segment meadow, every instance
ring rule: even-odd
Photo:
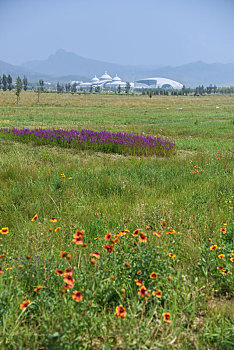
[[[175,143],[175,152],[167,156],[153,155],[148,156],[123,154],[55,145],[40,145],[32,140],[25,142],[0,132],[0,349],[157,349],[233,349],[233,267],[234,256],[232,215],[233,211],[232,180],[234,96],[152,96],[85,94],[56,94],[42,93],[37,105],[37,93],[22,92],[20,105],[15,104],[16,98],[14,92],[0,92],[0,128],[30,128],[89,130],[127,133],[166,138]]]

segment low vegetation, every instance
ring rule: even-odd
[[[20,138],[0,133],[0,242],[1,246],[0,257],[0,347],[6,349],[233,349],[233,328],[232,291],[234,251],[233,242],[231,177],[232,173],[232,126],[234,98],[230,96],[200,97],[180,97],[108,96],[71,96],[41,95],[41,105],[35,105],[36,93],[22,93],[20,105],[14,105],[14,95],[0,95],[0,128],[80,130],[88,128],[99,132],[105,129],[116,132],[158,136],[175,140],[177,152],[168,157],[129,155],[73,148],[59,147],[56,143],[40,144],[31,139],[22,143]]]

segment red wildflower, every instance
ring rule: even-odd
[[[150,278],[153,279],[157,278],[157,273],[156,272],[152,272],[150,275]]]
[[[72,242],[76,244],[77,245],[83,245],[83,236],[81,236],[73,238]]]
[[[103,248],[105,249],[110,253],[114,252],[113,251],[114,245],[112,245],[106,244],[108,245],[104,245]]]
[[[29,305],[31,301],[29,300],[28,300],[24,302],[20,305],[20,309],[24,309]]]
[[[127,314],[124,307],[121,305],[120,305],[116,307],[116,311],[115,316],[117,318],[122,318],[126,317]]]
[[[8,227],[3,227],[0,231],[1,234],[7,234],[9,231]]]
[[[66,275],[65,273],[64,279],[63,279],[66,284],[73,284],[74,280],[74,277],[73,279],[72,274],[68,273]]]
[[[61,251],[60,253],[62,258],[65,258],[66,257],[68,253],[65,251]]]
[[[55,223],[57,222],[57,219],[54,217],[53,217],[48,221]]]
[[[138,294],[142,297],[147,297],[145,296],[149,295],[148,289],[143,285],[138,292]]]
[[[3,274],[3,271],[1,267],[0,270],[0,274]]]
[[[107,233],[105,236],[105,240],[110,240],[112,236],[112,234],[111,233]]]
[[[33,221],[33,222],[37,220],[38,219],[38,215],[36,214],[35,214],[31,221]]]
[[[35,293],[36,292],[39,290],[43,288],[40,284],[39,286],[34,289]]]
[[[160,237],[163,236],[161,234],[157,232],[153,232],[153,235],[157,235],[155,236]]]
[[[135,280],[136,285],[140,286],[144,286],[144,282],[143,282],[139,280]]]
[[[136,236],[138,235],[139,231],[139,229],[137,229],[133,232],[133,236],[137,237]]]
[[[163,313],[162,315],[164,319],[164,321],[170,323],[171,321],[170,316],[171,318],[171,314],[169,313]]]
[[[93,252],[89,255],[91,255],[91,257],[97,257],[95,258],[100,259],[100,252]]]
[[[139,237],[139,241],[141,242],[145,242],[143,243],[147,242],[147,236],[142,233],[141,233]]]
[[[72,296],[73,300],[78,301],[76,302],[80,302],[83,298],[82,294],[78,291],[74,291]]]
[[[153,290],[152,295],[158,297],[156,298],[161,298],[162,295],[162,291],[160,290],[156,291],[154,291]]]
[[[64,274],[64,273],[65,272],[60,269],[56,269],[55,272],[56,273],[61,276]]]

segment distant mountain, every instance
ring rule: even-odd
[[[76,75],[80,75],[85,76],[91,78],[95,75],[100,76],[106,71],[111,75],[120,74],[122,79],[134,80],[134,73],[136,68],[132,66],[125,66],[112,63],[104,62],[79,56],[71,52],[67,52],[63,49],[59,49],[56,53],[49,56],[48,59],[39,61],[38,60],[25,63],[21,66],[29,70],[43,73],[48,74],[54,76]]]
[[[70,82],[73,80],[89,81],[95,74],[99,77],[106,71],[112,76],[118,74],[123,81],[134,81],[140,79],[152,77],[162,77],[175,80],[183,84],[187,87],[194,87],[200,85],[208,86],[210,84],[215,84],[218,86],[234,86],[234,63],[226,64],[218,63],[208,64],[200,61],[178,66],[164,66],[156,64],[149,66],[142,65],[140,66],[122,65],[85,58],[64,50],[60,49],[56,53],[51,55],[45,60],[38,60],[26,62],[20,66],[11,65],[0,60],[0,75],[4,74],[11,74],[14,80],[19,75],[21,76],[26,75],[30,82],[35,83],[40,79],[56,84],[57,80],[62,83]]]
[[[40,79],[44,79],[42,80],[50,82],[55,83],[59,81],[59,82],[64,83],[69,81],[76,80],[88,81],[88,78],[84,76],[80,75],[62,76],[58,77],[51,75],[49,75],[43,72],[39,72],[39,73],[33,70],[27,69],[26,67],[9,64],[5,62],[0,60],[0,75],[6,74],[6,75],[10,74],[12,76],[13,80],[16,80],[17,76],[20,76],[22,79],[25,74],[29,82],[34,84],[39,82]]]
[[[12,76],[13,80],[16,80],[17,76],[20,76],[22,79],[24,75],[25,75],[30,83],[34,83],[39,81],[39,79],[42,79],[51,81],[51,77],[48,76],[48,75],[40,73],[35,73],[21,66],[13,65],[7,63],[3,61],[0,61],[0,74],[1,76],[4,74],[8,75],[9,74]]]
[[[160,76],[172,79],[178,81],[187,86],[194,87],[200,85],[208,86],[210,84],[215,84],[218,86],[234,86],[234,63],[226,64],[217,63],[209,64],[199,61],[198,62],[190,63],[175,67],[169,66],[160,68],[155,70],[151,70],[147,71],[148,77],[160,77]],[[145,72],[140,72],[137,76],[141,77]]]

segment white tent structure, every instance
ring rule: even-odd
[[[176,81],[170,79],[158,77],[154,77],[156,78],[149,78],[141,79],[135,82],[134,83],[134,89],[144,89],[142,88],[149,89],[153,89],[160,88],[164,89],[169,88],[178,89],[182,89],[183,85],[180,83]]]

